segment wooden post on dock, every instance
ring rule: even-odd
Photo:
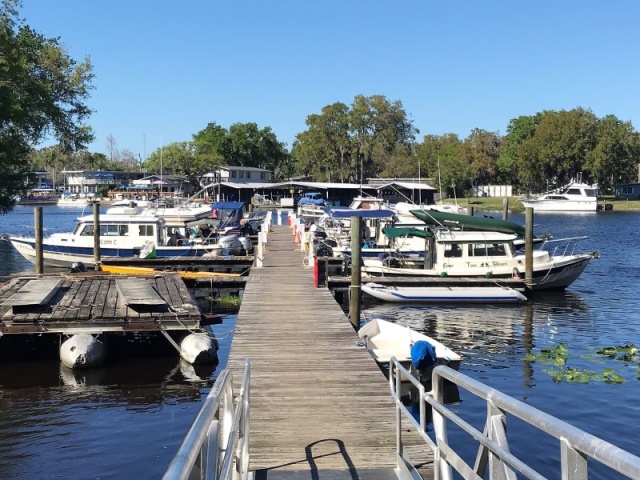
[[[264,248],[263,239],[267,232],[261,231],[258,234],[258,242],[256,246],[256,253],[254,261],[257,268],[263,268],[263,246]]]
[[[533,228],[534,212],[532,207],[527,207],[525,210],[525,283],[528,288],[531,288],[533,284]]]
[[[95,271],[100,270],[101,259],[100,248],[100,220],[99,216],[100,212],[99,210],[100,206],[100,202],[93,202],[93,212],[94,234],[94,257]]]
[[[503,199],[502,219],[506,221],[508,219],[508,215],[509,199],[506,195]]]
[[[35,246],[36,254],[35,269],[36,267],[35,273],[39,275],[44,273],[43,250],[43,211],[42,207],[35,207],[34,210],[35,234]]]
[[[362,240],[361,217],[353,216],[350,221],[351,237],[351,285],[349,290],[350,296],[350,308],[349,310],[350,320],[355,329],[359,331],[360,323],[360,318],[361,306],[360,302],[361,292],[361,244]]]

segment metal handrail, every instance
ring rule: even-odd
[[[546,478],[510,452],[506,430],[507,414],[515,417],[559,440],[561,457],[561,475],[563,479],[588,479],[587,457],[595,460],[617,472],[631,478],[640,478],[640,458],[622,449],[454,370],[444,366],[437,366],[432,372],[432,391],[427,394],[423,385],[393,357],[391,361],[389,379],[392,395],[396,404],[398,453],[404,450],[402,442],[402,419],[403,415],[417,430],[434,452],[435,479],[453,479],[452,467],[465,478],[483,478],[488,465],[490,478],[516,479],[516,471],[526,478],[541,479]],[[476,429],[444,405],[444,394],[443,383],[445,379],[486,401],[487,416],[483,433]],[[474,466],[470,466],[447,444],[447,420],[451,421],[480,443]],[[419,416],[417,420],[400,399],[400,386],[403,381],[413,383],[419,395]],[[426,406],[431,406],[435,441],[426,434]]]
[[[234,397],[232,372],[226,368],[218,377],[195,420],[163,477],[164,480],[178,480],[196,478],[246,480],[249,476],[249,438],[250,362],[247,358],[242,382],[238,395]]]

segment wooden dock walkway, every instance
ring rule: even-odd
[[[255,478],[349,478],[394,478],[388,475],[396,465],[396,415],[387,380],[365,348],[357,345],[358,335],[327,288],[313,288],[313,269],[303,267],[303,258],[288,226],[273,226],[264,258],[264,268],[253,270],[247,282],[239,313],[228,364],[234,375],[234,380],[239,386],[246,357],[251,361],[250,469],[256,472]],[[403,440],[415,445],[408,449],[412,462],[426,479],[431,472],[431,453],[425,442],[415,433],[407,433],[405,428]]]

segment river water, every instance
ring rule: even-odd
[[[640,213],[613,212],[583,215],[538,214],[535,218],[535,231],[561,237],[588,235],[580,245],[583,251],[599,251],[602,258],[592,261],[584,273],[565,293],[538,295],[533,301],[517,306],[394,306],[367,301],[362,315],[383,317],[410,326],[442,341],[464,357],[460,371],[471,377],[640,456],[637,429],[640,424],[640,393],[639,358],[612,359],[596,354],[601,347],[640,344],[640,250],[637,243]],[[226,363],[236,316],[230,315],[213,328],[220,341],[219,365],[197,370],[180,362],[170,351],[153,356],[141,349],[127,350],[103,368],[77,375],[61,368],[56,351],[58,340],[37,337],[25,340],[9,351],[0,337],[0,478],[108,478],[127,479],[160,478],[178,447],[216,377]],[[509,419],[511,449],[549,478],[559,478],[560,449],[557,441]],[[623,383],[554,381],[550,373],[562,367],[523,360],[528,350],[539,355],[541,348],[552,347],[566,343],[569,357],[565,366],[598,374],[608,367],[623,378]],[[82,210],[65,207],[44,207],[44,228],[70,230]],[[14,213],[0,217],[0,233],[17,233],[33,225],[33,207],[18,207]],[[33,270],[6,241],[0,241],[0,275]],[[463,391],[460,403],[452,407],[481,431],[486,407]],[[472,465],[475,451],[464,435],[451,429],[450,441]],[[590,479],[620,478],[604,468],[590,464]],[[524,223],[523,215],[511,215],[509,220]]]

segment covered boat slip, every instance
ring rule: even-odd
[[[251,363],[250,470],[255,471],[255,478],[396,478],[393,469],[397,466],[396,445],[396,416],[389,386],[382,372],[364,347],[358,345],[359,337],[328,289],[313,287],[313,270],[302,268],[303,253],[299,252],[290,229],[285,226],[273,226],[264,260],[264,268],[253,270],[247,282],[227,365],[233,372],[234,380],[239,386],[247,357]],[[431,450],[414,431],[402,433],[412,464],[416,465],[424,478],[433,477]]]
[[[137,331],[183,330],[200,327],[201,313],[180,277],[174,273],[134,278],[109,276],[96,273],[35,276],[14,278],[0,287],[0,334],[64,333],[68,334]]]

